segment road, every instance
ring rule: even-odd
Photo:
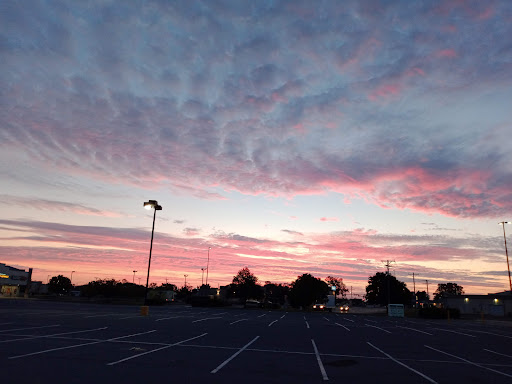
[[[62,381],[68,383],[224,383],[240,381],[247,383],[319,383],[328,382],[351,383],[512,383],[512,327],[499,323],[490,324],[463,320],[433,320],[393,318],[351,314],[291,312],[228,308],[197,308],[182,306],[151,307],[149,316],[139,316],[139,307],[47,302],[27,300],[0,300],[0,357],[1,381],[5,383],[53,383]]]

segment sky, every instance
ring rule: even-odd
[[[410,289],[435,291],[438,283],[456,282],[468,293],[485,294],[509,289],[502,221],[512,220],[512,2],[508,1],[142,1],[11,1],[0,2],[0,262],[23,269],[33,268],[33,280],[45,281],[61,273],[77,284],[108,278],[146,284],[153,213],[143,209],[143,202],[156,199],[163,209],[156,214],[149,283],[165,283],[199,285],[207,278],[211,286],[227,285],[241,268],[248,267],[261,282],[289,283],[305,272],[322,279],[330,275],[342,278],[355,297],[363,295],[369,277],[385,270],[385,263],[392,262],[390,271]],[[512,247],[512,224],[505,235]]]

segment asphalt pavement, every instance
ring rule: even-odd
[[[506,324],[459,320],[429,320],[366,315],[350,313],[293,312],[232,308],[204,308],[176,305],[150,308],[149,316],[140,316],[140,307],[48,302],[25,300],[0,300],[0,366],[2,383],[229,383],[324,383],[499,383],[512,382],[512,328]]]

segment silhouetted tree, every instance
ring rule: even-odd
[[[429,301],[429,296],[426,291],[417,291],[416,294],[416,299],[420,302]]]
[[[391,304],[411,304],[412,294],[408,289],[405,283],[398,280],[393,276],[389,274],[381,272],[377,272],[374,276],[369,277],[368,281],[368,285],[366,288],[366,301],[370,304],[388,305],[388,296]]]
[[[330,276],[328,276],[325,280],[330,287],[335,286],[336,288],[336,293],[335,291],[336,296],[342,295],[342,298],[345,298],[346,292],[348,292],[348,290],[343,282],[343,279]]]
[[[239,298],[242,302],[248,299],[261,299],[263,296],[263,288],[258,283],[258,278],[250,271],[248,267],[244,267],[234,276],[232,282],[228,291],[230,296]]]
[[[270,281],[266,281],[264,287],[265,300],[273,303],[283,305],[285,302],[289,292],[290,288],[288,284],[279,284],[271,283]]]
[[[438,284],[438,288],[434,294],[434,300],[439,300],[444,297],[451,296],[463,295],[464,293],[463,287],[458,285],[458,284],[449,282],[451,283],[442,284]]]
[[[48,283],[48,291],[52,293],[61,294],[65,294],[69,292],[72,288],[73,286],[70,279],[62,275],[60,275],[52,277]]]
[[[328,284],[320,279],[316,278],[310,274],[303,274],[296,279],[291,285],[289,296],[290,304],[295,307],[306,307],[318,302],[323,302],[325,301],[330,290]]]

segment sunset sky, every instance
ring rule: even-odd
[[[438,283],[456,282],[468,293],[489,293],[509,289],[502,221],[512,220],[512,1],[188,1],[13,1],[0,2],[0,263],[34,271],[33,279],[43,281],[56,274],[73,275],[73,284],[83,284],[100,277],[145,283],[153,213],[143,209],[143,202],[154,198],[163,208],[156,216],[150,282],[171,283],[200,285],[210,249],[209,282],[212,286],[229,284],[238,270],[246,266],[263,282],[290,283],[300,274],[341,277],[354,294],[363,294],[369,276],[385,270],[385,261],[393,261],[391,271],[412,290],[414,272],[417,290],[435,291]],[[505,227],[512,252],[512,225]]]

